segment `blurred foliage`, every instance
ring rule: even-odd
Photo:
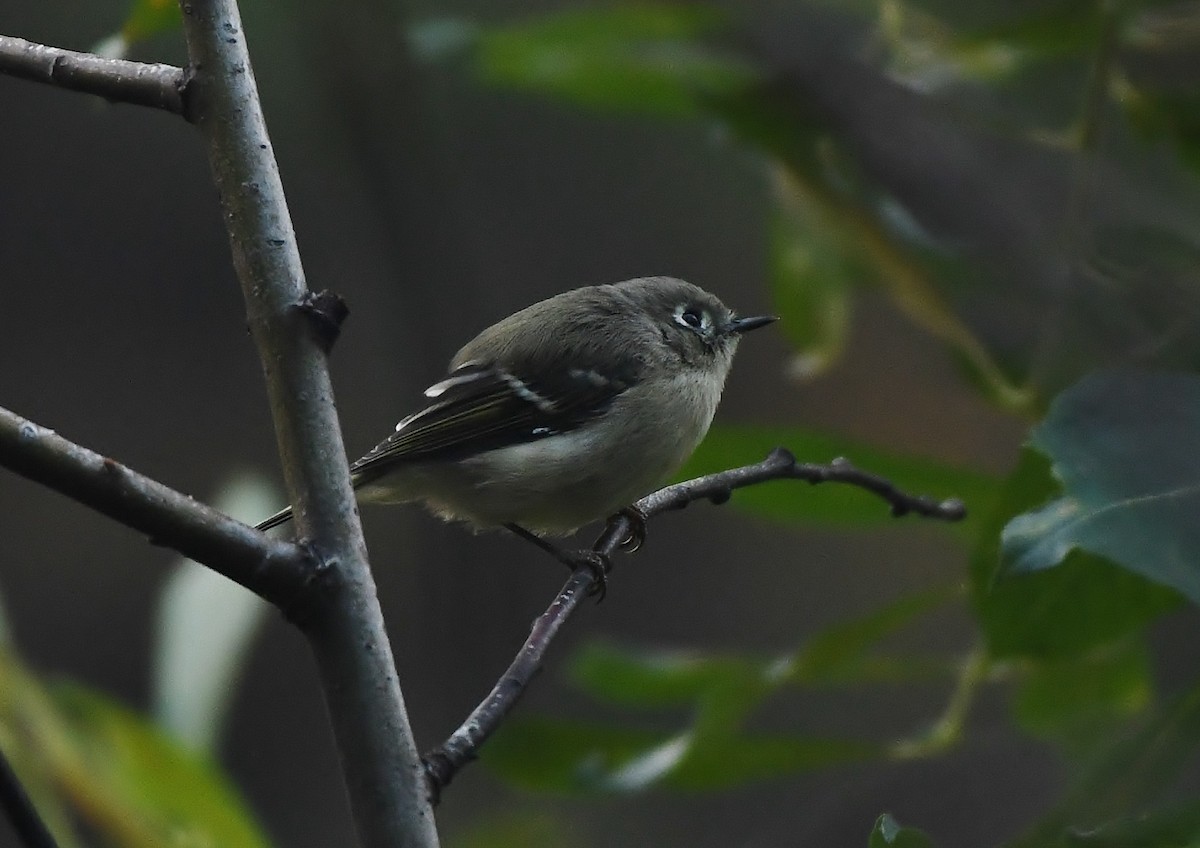
[[[266,848],[270,843],[238,793],[211,757],[237,676],[265,608],[265,602],[225,578],[190,561],[180,560],[161,590],[155,683],[156,718],[145,717],[77,683],[39,681],[20,661],[11,639],[0,646],[0,748],[8,757],[62,848],[82,845],[74,821],[114,846],[176,846],[180,848]],[[259,476],[246,474],[231,479],[217,494],[213,503],[228,514],[248,518],[269,513],[279,494]]]
[[[790,655],[759,658],[593,646],[576,657],[572,678],[587,694],[622,709],[660,713],[648,726],[518,716],[483,754],[492,767],[526,785],[559,791],[628,791],[658,784],[709,789],[862,757],[931,756],[958,742],[976,690],[1003,681],[1011,687],[1013,722],[1059,748],[1076,767],[1080,786],[1021,845],[1194,845],[1195,806],[1162,806],[1187,762],[1194,762],[1189,701],[1161,706],[1145,629],[1188,599],[1200,600],[1192,522],[1199,479],[1194,377],[1145,371],[1200,365],[1200,121],[1200,3],[1057,0],[1035,3],[861,0],[793,5],[786,14],[722,13],[698,4],[626,4],[571,8],[492,28],[458,22],[452,51],[484,82],[605,111],[696,123],[712,138],[754,150],[761,156],[768,209],[770,287],[782,330],[796,349],[790,375],[805,380],[828,370],[846,348],[859,291],[869,286],[885,293],[900,313],[946,347],[970,384],[1002,409],[1033,419],[1050,410],[1006,480],[795,428],[714,428],[681,477],[754,462],[776,443],[817,462],[844,455],[909,490],[966,500],[972,517],[954,531],[969,547],[969,600],[983,643],[955,663],[943,657],[894,657],[868,650],[901,623],[919,623],[929,610],[911,598],[869,620],[822,634]],[[929,731],[892,745],[806,734],[763,737],[753,724],[763,702],[812,685],[876,685],[925,677],[955,679],[945,712]],[[887,510],[859,491],[771,484],[736,492],[733,505],[774,521],[859,529],[888,522]],[[928,839],[883,816],[870,845],[928,845]],[[442,21],[415,28],[410,38],[431,58]],[[1089,371],[1136,364],[1142,371]],[[1084,797],[1109,799],[1085,810]]]
[[[1178,785],[1200,750],[1200,685],[1156,709],[1122,733],[1112,735],[1090,753],[1066,794],[1028,833],[1014,842],[1012,848],[1046,848],[1077,845],[1142,846],[1157,848],[1194,845],[1198,832],[1196,826],[1198,805],[1193,799],[1180,803]]]
[[[828,367],[843,348],[855,290],[870,285],[886,291],[902,314],[946,345],[971,380],[1004,408],[1031,414],[1089,369],[1122,361],[1193,367],[1200,361],[1200,190],[1187,165],[1198,140],[1179,101],[1195,94],[1166,71],[1200,52],[1200,11],[1195,4],[1081,2],[948,4],[886,0],[877,4],[798,5],[783,22],[724,15],[700,4],[625,4],[558,11],[497,28],[459,26],[456,44],[484,83],[550,95],[577,105],[720,125],[731,138],[760,152],[777,207],[771,222],[772,286],[783,326],[798,348],[796,374],[813,375]],[[1184,155],[1173,160],[1141,141],[1151,129]],[[441,20],[414,29],[412,41],[427,46],[449,23]],[[829,39],[828,18],[852,34]]]
[[[569,673],[578,687],[593,697],[634,710],[685,710],[686,724],[665,731],[518,715],[510,719],[483,751],[484,761],[521,785],[552,791],[631,792],[659,784],[688,789],[711,789],[848,762],[892,756],[924,742],[846,739],[810,734],[766,734],[746,731],[747,721],[773,697],[819,686],[850,686],[882,682],[943,681],[953,679],[958,670],[955,664],[938,657],[896,655],[877,651],[880,640],[958,595],[955,591],[946,590],[905,598],[859,621],[842,623],[814,637],[791,654],[756,658],[693,653],[663,653],[596,644],[576,655]]]
[[[127,44],[146,39],[160,32],[178,26],[180,19],[179,3],[172,0],[134,0],[129,13],[120,31]]]
[[[185,750],[145,718],[80,685],[60,683],[47,686],[36,679],[10,652],[0,656],[0,738],[5,752],[60,845],[66,848],[83,844],[73,822],[79,821],[110,845],[151,848],[166,846],[227,846],[231,848],[263,848],[270,844],[234,788],[214,763],[204,756]]]
[[[1014,719],[1032,733],[1063,744],[1081,753],[1092,749],[1118,731],[1124,723],[1142,714],[1152,703],[1153,691],[1148,650],[1143,639],[1131,638],[1104,644],[1082,655],[1035,664],[1016,688],[1013,707]]]
[[[770,222],[770,281],[772,300],[783,320],[778,328],[796,349],[789,371],[800,379],[809,379],[826,371],[841,355],[847,342],[853,309],[853,281],[866,278],[870,271],[837,240],[840,229],[829,224],[812,203],[804,203],[786,172],[781,169],[777,171],[776,188],[777,199]]]
[[[521,846],[554,846],[558,848],[582,848],[585,844],[567,832],[562,823],[550,816],[533,814],[507,813],[501,816],[490,817],[467,830],[460,832],[451,831],[442,843],[449,848],[517,848]]]
[[[1011,519],[1050,500],[1057,490],[1047,459],[1028,448],[1001,490],[1000,503],[979,533],[971,558],[971,591],[976,617],[994,656],[1001,657],[1023,656],[1049,659],[1076,656],[1141,628],[1179,605],[1179,594],[1100,558],[1080,551],[1072,551],[1058,566],[1038,572],[1014,575],[1004,574],[1000,551],[1001,532]]]
[[[632,4],[605,9],[580,9],[513,27],[482,30],[475,49],[482,77],[495,84],[523,86],[589,106],[625,109],[655,115],[686,117],[701,114],[704,97],[740,90],[756,77],[752,69],[743,62],[705,48],[700,39],[720,26],[723,17],[715,10],[700,6],[660,6]]]
[[[1074,549],[1103,557],[1154,582],[1178,590],[1194,602],[1200,602],[1200,528],[1193,520],[1200,511],[1200,458],[1194,441],[1200,432],[1200,378],[1195,375],[1122,371],[1095,373],[1063,393],[1054,402],[1045,420],[1031,432],[1031,445],[1051,459],[1053,475],[1061,483],[1062,496],[1009,521],[1001,537],[1005,566],[1013,572],[1039,571],[1057,565]]]
[[[1060,749],[1072,776],[1065,794],[1013,846],[1180,846],[1200,844],[1200,806],[1179,789],[1200,752],[1200,680],[1171,700],[1158,692],[1146,629],[1188,600],[1200,602],[1200,546],[1194,523],[1200,486],[1200,392],[1192,375],[1200,354],[1200,3],[1175,0],[981,0],[812,0],[760,18],[692,3],[576,6],[497,26],[446,18],[412,27],[408,46],[425,61],[458,59],[482,82],[597,110],[694,123],[710,138],[754,152],[762,162],[771,295],[795,353],[790,374],[804,380],[830,369],[846,348],[860,292],[874,288],[961,365],[964,380],[1001,409],[1031,420],[1046,414],[1006,479],[794,428],[715,428],[682,474],[690,476],[759,460],[776,443],[817,462],[841,455],[909,490],[967,501],[972,517],[953,531],[967,552],[966,589],[905,597],[867,617],[830,628],[782,655],[755,657],[594,644],[576,655],[569,674],[581,691],[619,712],[617,719],[584,721],[517,713],[483,751],[484,762],[519,785],[555,792],[631,792],[657,786],[709,791],[846,762],[936,756],[963,738],[974,697],[986,686],[1008,686],[1014,724]],[[239,802],[205,760],[181,753],[132,715],[79,690],[46,690],[8,659],[0,728],[39,804],[69,847],[72,811],[122,844],[153,844],[165,827],[212,828],[216,809],[232,811],[217,845],[263,844]],[[899,685],[946,687],[946,707],[928,728],[894,741],[764,731],[756,723],[764,708],[818,687]],[[877,500],[847,487],[775,483],[736,492],[732,505],[775,521],[854,529],[891,522]],[[981,643],[954,656],[897,654],[885,646],[900,628],[927,625],[935,608],[962,602],[973,615]],[[174,3],[136,0],[119,36],[123,46],[178,23]],[[870,848],[929,846],[928,838],[883,815],[869,837]],[[464,840],[462,844],[525,844],[544,825],[521,823]],[[147,786],[146,762],[160,762],[159,787]],[[98,749],[107,766],[81,766]]]
[[[132,0],[125,19],[117,31],[113,32],[93,46],[93,52],[112,58],[125,58],[132,46],[162,33],[179,27],[181,22],[180,8],[177,0]]]
[[[884,814],[878,818],[869,840],[869,848],[932,848],[932,842],[920,831],[902,826],[889,814]]]

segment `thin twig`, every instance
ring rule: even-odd
[[[7,410],[0,408],[0,465],[67,496],[207,566],[284,609],[302,591],[313,570],[308,553],[294,543],[272,539],[210,507],[134,471],[112,459],[99,455]]]
[[[107,100],[151,107],[182,115],[185,109],[183,93],[187,77],[181,68],[159,63],[145,63],[111,58],[34,43],[21,38],[0,35],[0,73],[15,77],[99,96]]]
[[[447,786],[462,767],[477,756],[477,752],[515,705],[539,670],[546,651],[560,628],[590,593],[596,575],[589,569],[582,566],[573,572],[549,608],[535,620],[529,636],[511,664],[487,696],[449,738],[437,748],[424,755],[432,803],[438,803],[442,789]]]
[[[311,593],[302,626],[318,665],[358,836],[363,848],[436,848],[438,841],[420,758],[411,731],[357,513],[327,364],[328,327],[312,327],[311,301],[251,65],[236,0],[180,0],[192,77],[188,85],[188,112],[208,142],[210,160],[247,309],[248,322],[263,363],[284,473],[298,531],[322,562],[326,591]]]
[[[733,490],[771,480],[796,479],[812,483],[837,482],[863,488],[890,504],[893,516],[912,514],[944,521],[959,521],[967,515],[964,505],[956,499],[941,500],[905,493],[885,478],[860,470],[842,457],[827,465],[799,463],[789,451],[776,447],[763,462],[719,472],[668,486],[642,498],[633,506],[646,519],[706,499],[720,505],[729,499]],[[478,751],[514,707],[541,666],[544,655],[563,624],[599,584],[596,572],[585,564],[574,571],[549,608],[534,623],[530,635],[491,692],[443,744],[424,755],[431,799],[436,803],[440,793],[463,766],[477,757]],[[592,550],[610,557],[635,530],[635,520],[625,511],[611,518]]]
[[[4,753],[0,749],[0,804],[25,848],[57,848],[57,842],[44,822]]]

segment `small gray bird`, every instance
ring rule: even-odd
[[[528,538],[569,534],[583,525],[613,515],[652,490],[688,458],[709,429],[741,334],[773,322],[774,316],[738,318],[715,296],[685,281],[668,277],[645,277],[614,284],[581,287],[538,302],[489,327],[464,346],[450,362],[449,376],[425,390],[429,404],[400,421],[393,433],[350,467],[359,502],[423,502],[444,519],[463,520],[477,527],[506,527]],[[293,517],[290,506],[257,525],[260,530],[275,527]]]

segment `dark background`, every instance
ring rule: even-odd
[[[651,274],[676,274],[713,291],[745,315],[771,309],[765,286],[767,186],[758,159],[699,126],[615,118],[481,87],[453,68],[413,68],[403,54],[403,19],[386,3],[251,2],[242,13],[311,288],[339,291],[352,310],[332,362],[348,450],[363,453],[408,412],[463,340],[514,309],[572,286]],[[189,125],[170,116],[0,77],[0,404],[179,489],[205,499],[239,468],[277,474],[272,428],[201,140]],[[595,710],[563,682],[560,666],[579,641],[604,636],[622,643],[783,652],[823,626],[879,605],[910,589],[961,578],[966,553],[949,535],[911,520],[883,532],[848,534],[779,528],[724,509],[698,506],[654,523],[645,549],[619,561],[607,601],[574,619],[521,709],[571,715]],[[547,799],[507,788],[477,764],[458,778],[438,812],[447,837],[506,815],[546,814],[574,845],[860,845],[880,811],[919,824],[944,846],[998,841],[1042,809],[1056,777],[1048,754],[1005,730],[1000,709],[985,699],[964,747],[931,762],[850,768],[700,797],[659,791],[626,799]],[[504,534],[477,536],[404,508],[363,511],[367,535],[411,715],[422,748],[445,736],[488,689],[562,581],[556,567]],[[146,706],[152,608],[171,554],[55,494],[5,472],[0,475],[0,585],[14,635],[25,659],[41,672],[77,679]],[[787,375],[788,346],[770,329],[743,344],[717,420],[810,425],[907,451],[1003,472],[1014,459],[1024,427],[980,401],[938,346],[906,323],[879,295],[864,298],[846,360],[816,382],[798,383]],[[274,616],[255,649],[226,732],[221,756],[280,847],[347,845],[351,826],[314,672],[302,641]],[[943,703],[944,689],[872,690],[820,697],[765,719],[796,728],[916,731]],[[125,3],[8,3],[0,5],[0,32],[84,50],[119,25]],[[496,21],[549,3],[409,4],[405,15],[476,14]],[[971,641],[967,623],[950,616],[926,641],[954,654]],[[182,63],[181,37],[171,33],[137,49],[133,57]]]

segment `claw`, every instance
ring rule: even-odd
[[[516,524],[506,524],[506,528],[515,534],[537,546],[573,571],[580,567],[587,567],[592,572],[593,582],[589,594],[600,594],[597,603],[603,600],[607,592],[607,575],[611,567],[611,560],[606,554],[590,549],[565,550]]]
[[[575,567],[584,566],[591,570],[593,581],[588,592],[589,596],[598,596],[596,602],[597,604],[603,601],[607,594],[608,582],[608,573],[611,568],[611,560],[606,554],[590,549],[581,549],[573,552],[577,558]]]
[[[640,549],[645,541],[647,529],[647,517],[643,511],[632,505],[620,510],[617,515],[626,517],[630,524],[629,535],[617,545],[623,552],[632,553]]]

